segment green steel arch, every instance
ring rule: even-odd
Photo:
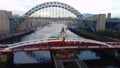
[[[16,29],[23,21],[34,13],[38,11],[39,10],[50,7],[57,7],[62,8],[67,10],[75,15],[76,15],[76,16],[78,20],[78,21],[82,21],[83,19],[83,15],[77,10],[71,6],[67,4],[60,2],[45,2],[47,3],[43,3],[38,5],[34,7],[24,14],[21,18],[16,20],[15,22],[15,26],[14,24],[13,29]],[[93,31],[91,26],[90,26],[85,22],[83,21],[85,25]]]

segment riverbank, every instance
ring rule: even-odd
[[[0,44],[5,44],[12,43],[10,41],[11,39],[20,37],[34,32],[34,30],[30,30],[28,31],[24,31],[11,33],[5,34],[1,36],[0,40]]]
[[[84,31],[80,30],[76,28],[72,28],[68,27],[69,30],[74,33],[78,35],[78,36],[82,36],[82,37],[95,40],[105,42],[116,42],[120,41],[119,39],[117,39],[109,37],[103,36],[105,35],[100,35],[96,33]]]

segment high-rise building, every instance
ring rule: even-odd
[[[98,14],[100,15],[95,15],[93,16],[94,20],[95,22],[96,20],[96,31],[104,31],[105,29],[106,18],[106,14]]]
[[[94,21],[97,21],[99,19],[99,15],[95,14],[93,16]]]
[[[9,18],[12,17],[12,12],[3,10],[0,10],[0,33],[7,32],[11,31],[10,30],[10,22]]]
[[[108,13],[107,18],[108,19],[112,18],[111,17],[111,13]]]

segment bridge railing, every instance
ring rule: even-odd
[[[114,45],[120,45],[120,42],[106,42],[107,44]]]
[[[106,44],[103,44],[95,42],[94,43],[92,42],[93,43],[89,42],[81,42],[76,40],[72,41],[74,40],[64,40],[66,41],[58,40],[51,40],[53,41],[48,40],[42,41],[43,40],[39,41],[29,41],[17,43],[10,45],[8,46],[11,47],[17,47],[31,45],[39,45],[37,44],[42,45],[49,45],[62,46],[73,46],[77,45],[86,46],[99,46],[97,45],[101,46]],[[107,44],[106,46],[108,46]]]

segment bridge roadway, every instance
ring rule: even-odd
[[[120,42],[102,42],[91,40],[86,39],[86,41],[80,40],[82,41],[78,40],[74,40],[76,39],[72,40],[74,39],[68,40],[70,39],[66,40],[51,40],[47,39],[49,40],[40,40],[32,41],[28,41],[17,43],[12,44],[0,45],[0,52],[19,52],[32,51],[47,50],[73,50],[77,49],[80,50],[84,50],[99,49],[120,49]]]
[[[47,20],[73,20],[77,21],[77,19],[76,18],[68,17],[57,17],[59,18],[51,17],[30,17],[27,19],[35,19],[42,20],[40,19]],[[25,17],[12,17],[9,19],[23,19]]]
[[[67,68],[65,67],[73,68],[73,67],[76,68],[87,68],[87,66],[86,66],[84,62],[83,64],[83,60],[82,62],[79,58],[79,60],[77,59],[70,59],[72,60],[69,59],[67,60],[60,60],[54,61],[56,64],[56,68]],[[62,64],[67,63],[67,65],[66,66]],[[72,67],[70,67],[71,65]]]
[[[78,57],[76,54],[73,50],[58,50],[56,51],[52,51],[52,55],[55,67],[56,68],[88,68],[86,64],[80,59]]]

